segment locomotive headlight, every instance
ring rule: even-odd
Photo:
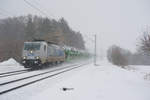
[[[24,56],[23,59],[26,59],[26,56]]]
[[[37,59],[39,59],[38,55],[36,58]]]
[[[31,53],[33,53],[32,49],[30,52]]]

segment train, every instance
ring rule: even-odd
[[[48,42],[43,40],[39,40],[37,41],[24,42],[24,44],[22,52],[22,57],[21,62],[22,60],[22,65],[26,68],[31,68],[36,69],[40,68],[45,65],[53,64],[57,64],[62,63],[69,60],[79,57],[87,55],[89,55],[83,51],[85,50],[78,50],[72,47],[65,46],[61,46],[51,42]]]

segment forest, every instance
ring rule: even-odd
[[[13,17],[2,19],[0,19],[0,61],[2,61],[12,57],[19,61],[21,56],[23,45],[24,42],[27,41],[31,41],[35,39],[40,39],[55,43],[59,45],[65,45],[73,47],[80,49],[85,49],[84,41],[82,36],[80,32],[75,31],[72,29],[70,27],[67,22],[64,18],[60,18],[59,20],[51,19],[44,17],[32,15],[29,15],[25,16]]]

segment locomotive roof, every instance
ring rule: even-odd
[[[33,40],[28,42],[46,42],[48,44],[53,44],[58,45],[58,43],[52,41],[48,41],[41,39],[36,39],[36,38]]]
[[[44,41],[26,41],[28,42],[23,42],[26,43],[47,43]]]
[[[52,44],[47,44],[50,46],[57,48],[62,48],[58,45]]]

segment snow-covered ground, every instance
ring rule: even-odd
[[[126,68],[131,71],[133,72],[137,72],[136,73],[141,75],[141,78],[142,76],[145,80],[149,80],[150,82],[150,66],[145,66],[147,65],[143,66],[145,65],[129,65],[131,66],[127,66]]]
[[[85,65],[85,66],[60,75],[54,77],[50,79],[47,79],[37,83],[31,85],[0,96],[0,100],[150,100],[150,80],[149,80],[144,76],[149,73],[150,73],[150,66],[130,66],[125,69],[115,66],[107,62],[106,60],[102,61],[99,60],[98,63],[99,66],[94,66],[93,64]],[[67,88],[69,90],[64,91],[63,88]]]
[[[0,73],[2,73],[12,71],[21,70],[25,68],[22,66],[16,61],[12,58],[9,59],[3,62],[0,62]]]
[[[58,83],[46,90],[36,96],[34,96],[30,99],[33,100],[47,100],[51,99],[56,100],[150,100],[150,83],[149,81],[145,81],[140,75],[135,72],[133,72],[114,66],[106,62],[100,62],[100,66],[93,66],[93,64],[86,66],[75,75],[74,75],[68,79]],[[67,91],[62,91],[63,87],[67,88],[71,89]]]

